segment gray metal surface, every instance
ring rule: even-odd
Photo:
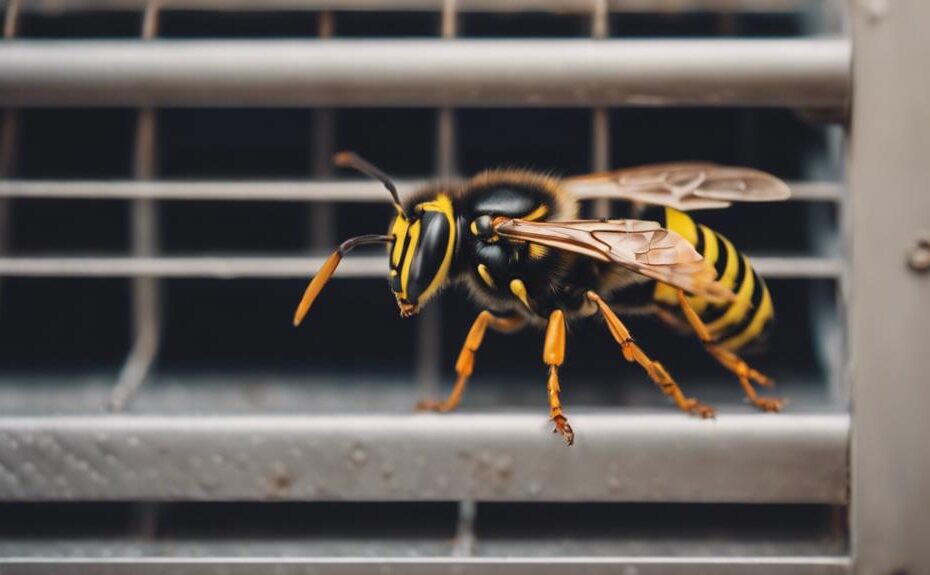
[[[924,0],[902,0],[894,2],[853,2],[854,34],[857,40],[855,68],[855,108],[853,112],[849,181],[853,201],[852,250],[852,357],[854,420],[852,486],[852,532],[858,572],[865,574],[930,573],[930,518],[926,511],[930,496],[930,460],[927,456],[930,421],[925,408],[930,402],[930,354],[930,275],[911,272],[905,258],[921,232],[930,229],[930,164],[926,145],[930,127],[930,109],[927,105],[930,77],[926,72],[928,41],[926,23],[930,18],[930,4]]]
[[[577,411],[571,417],[579,440],[571,450],[549,432],[550,423],[539,414],[239,416],[205,416],[103,415],[0,418],[0,500],[237,500],[554,500],[846,503],[847,495],[849,417],[844,414],[721,414],[716,421],[696,420],[677,413],[605,413]]]
[[[103,257],[57,257],[51,256],[29,257],[0,257],[0,276],[75,276],[122,277],[156,276],[161,277],[203,277],[227,279],[250,277],[305,278],[321,267],[326,256],[313,255],[301,256],[225,256]],[[843,262],[839,258],[800,256],[754,256],[750,255],[755,269],[765,277],[830,279],[838,277],[843,268]],[[385,256],[351,256],[343,260],[335,277],[385,277],[389,268]]]
[[[275,557],[226,559],[213,557],[150,559],[140,558],[126,559],[90,558],[67,560],[47,558],[33,560],[0,559],[0,574],[13,573],[27,575],[65,572],[80,575],[148,574],[153,573],[173,575],[190,574],[251,574],[273,573],[277,575],[303,574],[330,575],[358,575],[396,573],[416,575],[439,574],[472,575],[541,575],[545,574],[600,575],[740,575],[748,573],[759,575],[835,575],[850,573],[850,560],[844,557],[640,557],[618,558],[433,558],[427,559],[399,558],[295,559]]]
[[[379,42],[334,40],[319,41],[23,41],[0,46],[0,105],[185,106],[221,105],[304,106],[448,106],[671,105],[675,104],[846,107],[849,93],[850,44],[847,39],[745,40],[405,40]]]

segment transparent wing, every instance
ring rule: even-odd
[[[565,185],[579,197],[598,196],[609,196],[650,204],[667,206],[684,211],[700,209],[727,208],[735,201],[754,202],[781,201],[790,197],[790,188],[781,180],[767,173],[750,168],[728,167],[709,163],[686,162],[649,165],[570,178],[564,181]]]
[[[637,220],[588,220],[532,222],[518,219],[499,218],[495,223],[495,231],[504,238],[535,243],[571,252],[618,265],[645,276],[717,302],[734,299],[734,293],[716,281],[716,271],[704,262],[702,257],[689,242],[675,232],[663,228],[656,222]]]

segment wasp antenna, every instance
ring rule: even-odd
[[[352,168],[371,177],[380,181],[391,194],[394,202],[395,207],[399,213],[407,217],[399,196],[396,186],[387,174],[366,160],[354,153],[347,151],[337,153],[333,156],[332,161],[337,167]]]
[[[394,237],[389,235],[364,235],[344,241],[329,257],[307,287],[293,317],[293,325],[296,327],[300,325],[316,298],[335,271],[345,254],[358,245],[377,243],[390,243],[394,241]]]

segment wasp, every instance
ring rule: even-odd
[[[571,446],[575,437],[560,401],[559,369],[565,358],[566,322],[600,315],[626,361],[638,364],[665,395],[669,396],[682,411],[705,418],[715,417],[715,408],[685,395],[668,371],[637,344],[619,315],[651,313],[670,326],[692,332],[714,359],[735,375],[749,401],[764,412],[781,411],[783,400],[759,395],[753,385],[771,387],[773,381],[747,364],[736,352],[768,336],[774,317],[772,298],[762,278],[726,237],[693,220],[687,211],[729,207],[733,201],[782,201],[791,195],[788,186],[778,178],[757,170],[704,163],[659,164],[562,179],[523,169],[487,169],[465,181],[431,185],[401,200],[394,183],[383,171],[350,152],[335,155],[336,166],[353,168],[380,181],[392,196],[395,213],[387,234],[359,236],[343,242],[310,282],[294,315],[294,326],[299,325],[346,253],[360,244],[386,243],[389,259],[389,283],[402,317],[414,315],[447,285],[462,284],[482,309],[468,332],[454,368],[458,378],[445,401],[421,400],[417,409],[449,412],[459,404],[487,329],[510,333],[529,325],[545,329],[542,359],[548,370],[547,392],[553,429]],[[634,207],[637,218],[578,220],[578,197],[603,192]]]

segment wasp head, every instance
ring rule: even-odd
[[[432,296],[436,294],[447,278],[454,254],[456,232],[452,202],[446,194],[440,194],[435,199],[417,204],[406,212],[399,210],[391,225],[389,234],[395,238],[390,248],[390,286],[397,300],[401,316],[408,317],[415,314]]]

